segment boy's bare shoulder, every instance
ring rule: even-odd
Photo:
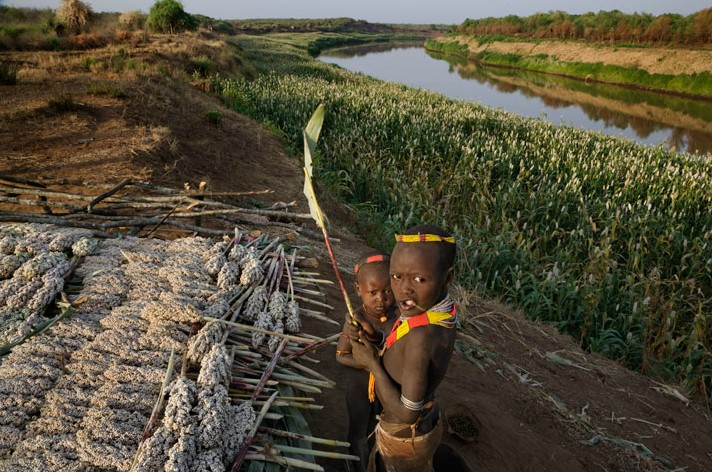
[[[449,344],[450,335],[449,331],[453,331],[454,336],[454,330],[446,330],[438,326],[430,325],[411,330],[403,340],[407,340],[407,348],[409,352],[413,349],[417,349],[428,353],[432,353],[441,348]]]

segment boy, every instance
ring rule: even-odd
[[[337,344],[336,358],[338,362],[348,367],[346,391],[346,399],[349,417],[348,438],[351,453],[360,457],[357,469],[362,472],[366,471],[369,447],[367,439],[375,427],[376,416],[381,410],[374,397],[369,399],[369,371],[363,370],[364,366],[354,361],[351,351],[352,347],[348,334],[351,320],[347,313],[342,335]],[[390,285],[389,260],[387,255],[376,253],[360,258],[354,269],[356,277],[355,289],[363,305],[356,311],[359,318],[367,319],[376,330],[389,331],[397,316],[394,309],[394,300]]]
[[[352,343],[353,359],[367,368],[375,378],[375,389],[384,410],[375,429],[376,443],[370,458],[368,471],[384,470],[391,472],[431,472],[433,453],[441,440],[443,427],[438,405],[433,402],[435,390],[445,376],[453,350],[456,334],[456,308],[447,291],[453,279],[456,247],[452,236],[435,225],[418,225],[397,236],[390,266],[392,290],[401,314],[389,335],[378,332],[365,320],[360,320],[362,329],[350,328],[350,337],[362,339]],[[384,346],[380,358],[374,344],[382,340]]]

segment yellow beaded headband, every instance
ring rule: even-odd
[[[396,242],[410,243],[433,242],[445,242],[455,244],[455,240],[454,237],[450,236],[447,237],[433,234],[420,234],[408,235],[395,235]]]

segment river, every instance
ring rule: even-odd
[[[642,91],[614,85],[587,82],[533,72],[483,66],[455,58],[425,51],[420,45],[400,45],[378,44],[325,51],[320,57],[322,61],[336,64],[350,71],[363,73],[376,78],[434,91],[456,99],[468,100],[528,117],[542,118],[555,123],[598,131],[608,134],[626,137],[647,145],[662,145],[676,150],[702,154],[712,154],[712,102]]]

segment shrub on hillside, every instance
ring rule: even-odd
[[[76,111],[80,106],[74,99],[71,95],[64,93],[52,96],[48,101],[48,106],[53,110],[59,113]]]
[[[209,125],[215,127],[219,127],[222,121],[222,113],[218,110],[210,110],[205,113],[206,120]]]
[[[146,23],[149,30],[153,32],[168,33],[172,34],[186,30],[192,30],[196,28],[196,21],[191,15],[185,12],[181,3],[176,0],[158,0],[151,8]]]
[[[58,22],[62,24],[70,32],[74,34],[78,34],[82,32],[87,23],[94,13],[93,12],[90,6],[79,0],[62,0],[62,2],[55,14]]]
[[[9,61],[0,61],[0,85],[17,85],[17,64],[13,62]]]
[[[130,31],[142,29],[146,20],[146,15],[139,11],[130,11],[121,14],[118,20],[119,24],[124,28]]]

